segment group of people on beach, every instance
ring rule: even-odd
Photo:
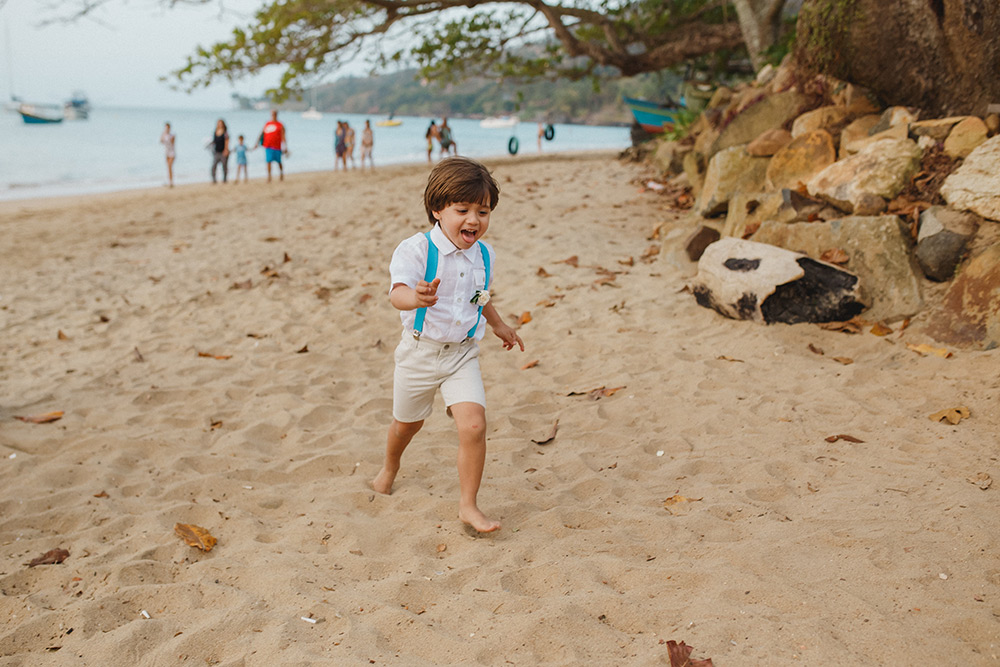
[[[283,180],[283,168],[282,157],[290,155],[284,126],[277,118],[277,111],[272,109],[270,119],[264,126],[255,144],[251,147],[246,145],[244,135],[238,134],[236,145],[232,145],[226,122],[220,117],[217,122],[212,137],[206,145],[211,151],[213,157],[210,171],[212,182],[217,183],[217,176],[221,166],[222,183],[228,182],[228,164],[230,155],[235,153],[237,168],[234,183],[238,183],[242,173],[244,182],[248,182],[248,164],[247,153],[261,147],[265,150],[268,183],[272,180],[272,163],[278,166],[279,180]],[[169,187],[174,187],[173,166],[176,156],[176,135],[172,130],[170,122],[166,122],[159,142],[164,146]]]
[[[347,170],[347,159],[351,160],[351,168],[355,168],[354,152],[356,137],[355,130],[345,121],[338,120],[334,135],[335,171],[342,166],[345,171]],[[374,165],[372,156],[374,139],[370,121],[366,120],[364,128],[362,132],[360,160],[362,170],[367,156],[369,162],[369,167],[374,170]]]
[[[440,147],[440,153],[439,157],[443,158],[448,155],[457,155],[457,143],[454,138],[451,127],[449,126],[447,117],[443,117],[439,127],[434,119],[431,120],[425,135],[427,140],[427,151],[428,163],[433,162],[432,154],[434,149],[434,142],[437,141]]]

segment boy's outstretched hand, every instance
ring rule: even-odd
[[[438,298],[436,292],[441,281],[441,278],[435,278],[432,282],[428,283],[422,280],[418,282],[414,290],[416,300],[418,307],[430,307],[437,303]]]
[[[511,350],[517,344],[522,352],[525,349],[523,341],[512,327],[502,323],[497,326],[493,327],[493,333],[502,340],[504,349]]]

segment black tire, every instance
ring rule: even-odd
[[[508,143],[508,151],[511,155],[515,155],[518,151],[519,147],[519,142],[517,137],[512,136]]]
[[[553,125],[549,124],[545,127],[544,134],[544,138],[549,141],[553,140],[555,135],[555,131]]]

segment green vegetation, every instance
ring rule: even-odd
[[[588,81],[535,82],[523,84],[507,83],[480,78],[442,85],[420,79],[416,69],[369,78],[346,78],[316,89],[316,101],[319,108],[352,113],[445,116],[468,117],[515,114],[526,120],[543,120],[547,122],[572,122],[598,124],[631,124],[632,116],[622,102],[622,96],[636,97],[658,101],[676,98],[681,76],[670,72],[643,75],[609,81],[597,92]]]

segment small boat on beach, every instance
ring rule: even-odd
[[[480,120],[480,127],[488,129],[500,129],[514,127],[519,123],[519,118],[516,116],[505,115],[503,116],[488,117]]]
[[[64,119],[64,113],[60,107],[49,105],[40,105],[21,103],[16,109],[26,124],[50,124],[61,123]]]
[[[636,98],[622,97],[625,103],[632,113],[637,123],[647,132],[651,134],[659,134],[673,129],[680,107],[670,106]]]

